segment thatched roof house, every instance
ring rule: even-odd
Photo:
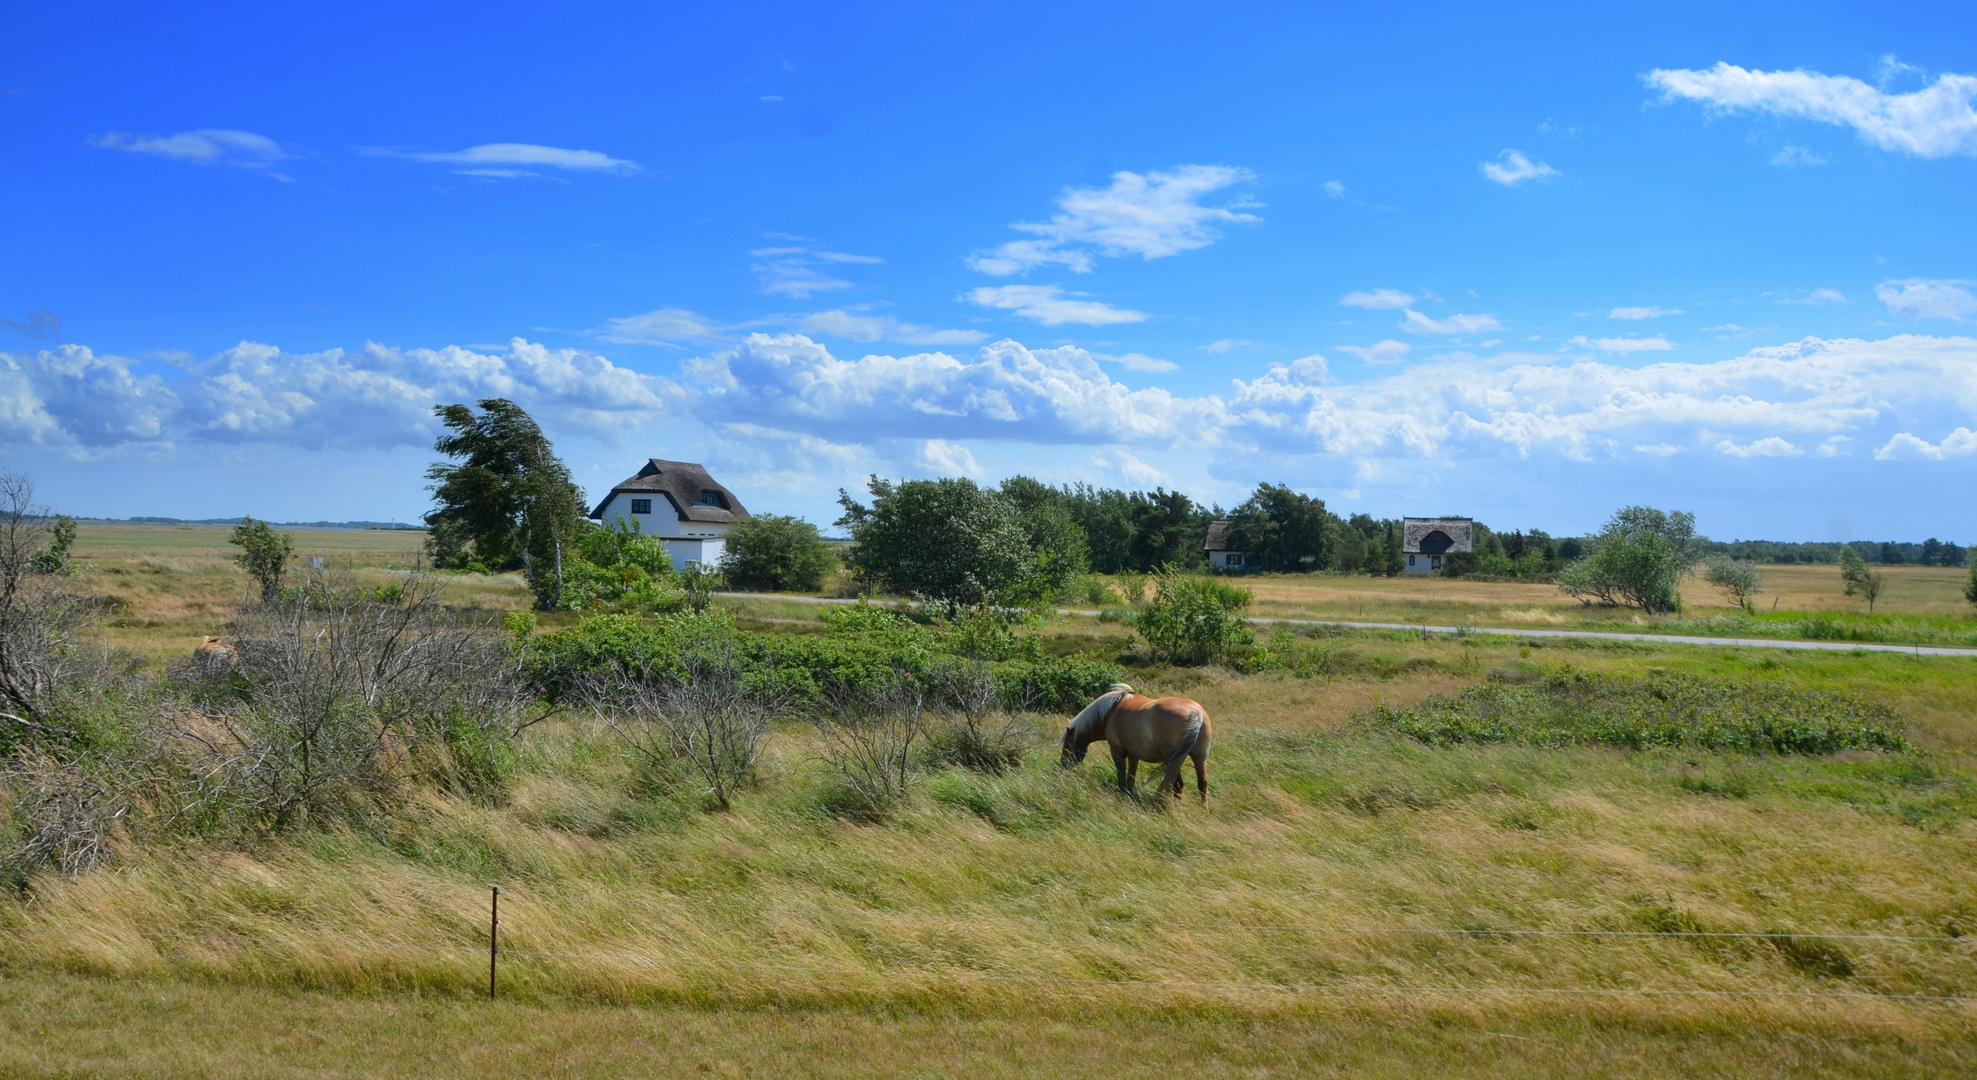
[[[1405,571],[1412,573],[1426,573],[1441,569],[1446,554],[1473,551],[1473,519],[1463,517],[1418,518],[1403,518],[1402,551],[1405,556]]]

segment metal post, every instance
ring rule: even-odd
[[[500,891],[498,887],[492,887],[489,950],[489,996],[491,1001],[496,998],[497,985],[496,980],[496,967],[498,951],[498,910]]]

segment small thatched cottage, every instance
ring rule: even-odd
[[[1452,553],[1473,551],[1473,519],[1456,517],[1428,518],[1403,518],[1402,551],[1405,557],[1405,573],[1428,573],[1442,568],[1445,556]]]
[[[650,459],[638,473],[615,486],[589,516],[613,527],[622,521],[636,523],[641,532],[663,538],[676,569],[695,564],[711,568],[718,564],[725,550],[725,535],[732,523],[748,519],[750,515],[730,490],[715,482],[702,464]]]
[[[1234,523],[1230,519],[1213,520],[1208,527],[1205,546],[1209,567],[1217,569],[1239,569],[1244,567],[1244,552],[1232,550],[1229,537]]]

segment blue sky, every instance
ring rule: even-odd
[[[1672,7],[1614,12],[1426,6],[1403,15],[1302,5],[659,6],[344,5],[324,12],[75,4],[0,10],[0,191],[10,212],[0,290],[0,454],[59,509],[78,514],[413,519],[424,509],[434,403],[509,395],[536,413],[594,496],[654,455],[704,461],[754,508],[832,520],[835,490],[874,472],[1168,486],[1230,506],[1259,481],[1287,482],[1350,514],[1472,514],[1501,527],[1590,530],[1622,502],[1693,510],[1716,537],[1976,539],[1977,386],[1977,20],[1969,6]]]

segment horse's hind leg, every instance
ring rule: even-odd
[[[1205,805],[1208,787],[1206,780],[1206,774],[1205,765],[1206,757],[1203,755],[1195,757],[1194,762],[1197,781],[1197,789],[1201,800]],[[1178,786],[1176,794],[1181,794]]]

